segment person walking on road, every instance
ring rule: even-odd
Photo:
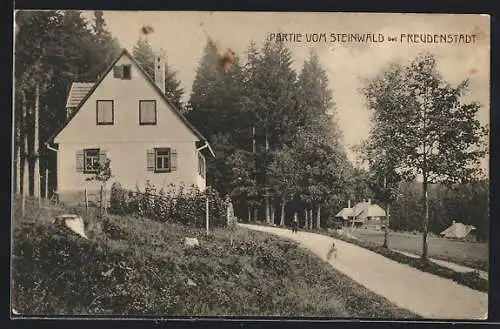
[[[294,216],[292,223],[292,233],[297,233],[298,227],[298,220],[297,213],[295,213]]]

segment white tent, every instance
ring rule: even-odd
[[[464,238],[469,235],[472,231],[476,229],[474,226],[470,225],[465,225],[465,224],[454,221],[453,221],[450,227],[449,227],[440,233],[440,236],[448,238]]]

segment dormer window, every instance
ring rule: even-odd
[[[117,65],[113,67],[113,74],[114,78],[116,78],[124,80],[130,80],[131,78],[131,65],[129,64],[124,64],[122,65]]]
[[[123,65],[123,79],[130,80],[131,78],[131,65]]]

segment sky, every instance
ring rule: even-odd
[[[166,53],[168,64],[175,70],[185,92],[185,101],[189,97],[196,69],[209,35],[213,40],[217,40],[223,48],[230,47],[244,60],[246,50],[251,40],[255,41],[259,47],[273,33],[301,33],[301,40],[286,43],[294,56],[294,68],[299,71],[311,48],[315,49],[323,66],[327,72],[345,145],[349,148],[368,136],[370,124],[370,115],[359,89],[363,87],[363,79],[373,77],[394,61],[407,62],[423,51],[428,51],[438,58],[438,68],[444,79],[453,84],[457,84],[465,78],[470,78],[470,91],[465,100],[478,101],[482,106],[478,118],[483,125],[489,124],[490,80],[490,20],[488,15],[338,13],[206,12],[104,11],[104,17],[110,31],[120,42],[122,46],[130,50],[142,34],[141,28],[146,25],[152,27],[154,31],[146,36],[155,50],[163,49]],[[476,35],[474,43],[412,43],[406,38],[401,39],[401,34],[461,34]],[[377,43],[331,42],[330,33],[365,33],[382,34],[385,40]],[[326,33],[327,42],[307,42],[305,34]],[[387,42],[389,36],[398,37],[396,42]],[[84,17],[91,18],[93,12],[85,12]],[[354,153],[348,152],[350,159],[355,160]],[[487,158],[482,165],[487,170]]]

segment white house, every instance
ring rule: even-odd
[[[358,203],[353,207],[351,209],[350,200],[348,202],[348,207],[341,210],[335,217],[343,221],[343,225],[349,226],[354,224],[355,227],[362,227],[374,229],[378,230],[384,228],[386,224],[386,215],[385,210],[378,205],[371,202],[371,198],[366,201],[363,201]]]
[[[149,181],[159,189],[171,184],[197,185],[202,191],[206,186],[206,157],[214,154],[206,138],[198,132],[164,95],[164,56],[160,55],[155,57],[155,77],[151,78],[125,48],[118,57],[101,76],[100,80],[94,83],[74,83],[69,92],[67,105],[68,115],[67,123],[54,137],[52,141],[58,148],[51,147],[47,143],[48,148],[57,152],[57,191],[62,201],[82,198],[84,189],[95,192],[99,189],[98,182],[87,182],[86,178],[93,174],[103,161],[110,158],[113,177],[110,182],[118,181],[123,187],[133,189],[137,186],[143,187],[145,182]]]

